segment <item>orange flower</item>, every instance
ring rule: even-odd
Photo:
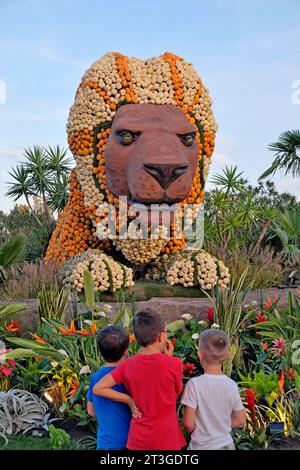
[[[266,343],[261,343],[262,350],[265,351],[268,349],[268,343],[264,342]]]
[[[136,340],[133,335],[130,335],[129,338],[130,343],[132,344],[136,343]]]
[[[69,395],[68,393],[68,398],[74,398],[76,395],[79,389],[80,384],[78,383],[80,382],[74,381],[71,385]]]
[[[72,322],[71,320],[70,327],[68,328],[60,327],[58,328],[61,333],[66,336],[73,336],[76,332],[74,320]]]
[[[16,320],[12,320],[11,324],[9,325],[8,326],[6,321],[5,324],[5,328],[6,328],[8,332],[14,333],[18,336],[20,336],[21,332],[21,329],[18,321]]]
[[[90,336],[94,335],[97,330],[97,327],[95,322],[92,322],[90,328],[90,330],[83,329],[75,331],[80,335],[83,336]]]
[[[90,332],[91,330],[91,335],[94,335],[96,333],[97,329],[96,323],[94,322],[92,322]]]
[[[47,343],[35,333],[30,333],[31,336],[39,343],[43,345],[46,345]]]
[[[280,373],[279,384],[279,388],[282,395],[284,393],[285,377],[284,371],[281,371]]]

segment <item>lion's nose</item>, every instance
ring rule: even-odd
[[[173,181],[174,181],[180,176],[186,172],[189,166],[185,164],[180,165],[171,163],[158,163],[152,164],[154,163],[148,164],[144,163],[143,165],[145,170],[159,182],[163,189],[167,189]]]

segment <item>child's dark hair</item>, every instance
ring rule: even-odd
[[[136,339],[139,345],[145,347],[152,344],[156,341],[157,335],[165,330],[165,322],[161,315],[156,312],[152,310],[148,309],[139,312],[134,316],[132,324],[133,324],[133,328]]]
[[[116,362],[120,360],[129,346],[129,336],[128,331],[124,328],[119,326],[115,326],[111,325],[105,327],[100,330],[97,336],[97,344],[100,352],[104,359],[108,362]]]

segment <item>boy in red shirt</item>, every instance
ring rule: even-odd
[[[127,444],[128,450],[179,450],[186,445],[179,423],[176,411],[176,402],[182,391],[183,364],[179,358],[172,357],[173,349],[171,342],[167,340],[167,333],[165,323],[159,314],[150,310],[145,310],[135,315],[133,319],[133,330],[138,343],[142,348],[141,353],[127,359],[112,372],[101,379],[93,388],[93,393],[114,401],[125,403],[131,408],[133,416],[130,426]],[[130,395],[118,392],[112,389],[117,384],[124,384]]]

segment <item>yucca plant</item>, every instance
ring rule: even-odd
[[[247,268],[237,281],[232,277],[229,288],[225,289],[221,289],[217,286],[213,289],[212,294],[206,294],[211,300],[214,305],[214,320],[221,330],[225,331],[228,335],[230,339],[230,348],[231,358],[223,364],[223,370],[226,375],[231,376],[233,361],[239,349],[239,333],[242,324],[251,314],[251,312],[244,313],[242,308],[244,299],[252,286],[251,284],[246,285],[245,281],[247,274]]]
[[[70,294],[69,290],[65,290],[64,288],[57,288],[59,287],[49,288],[43,286],[41,290],[38,295],[39,305],[39,314],[40,320],[43,319],[52,320],[52,319],[56,320],[60,322],[65,322],[66,311],[67,311]]]

